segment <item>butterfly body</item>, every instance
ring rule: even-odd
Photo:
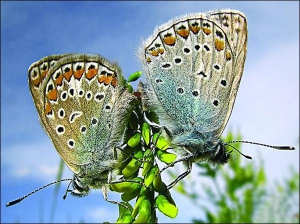
[[[230,117],[243,71],[247,48],[247,21],[243,13],[235,10],[222,10],[203,13],[189,14],[170,21],[158,27],[152,36],[141,45],[139,54],[147,80],[145,84],[140,83],[139,90],[142,94],[142,99],[144,110],[152,110],[157,113],[161,125],[165,128],[173,148],[181,154],[185,163],[191,168],[192,162],[206,160],[222,164],[227,162],[229,156],[220,137]]]
[[[72,194],[78,196],[84,196],[92,189],[104,188],[107,183],[120,173],[119,168],[123,160],[122,154],[115,149],[116,145],[122,143],[123,138],[127,123],[135,101],[135,97],[126,90],[124,77],[123,79],[120,68],[115,64],[110,62],[101,56],[97,55],[70,54],[68,55],[54,55],[46,57],[31,65],[28,72],[29,76],[29,87],[43,127],[53,143],[57,151],[66,164],[74,174],[73,189]]]

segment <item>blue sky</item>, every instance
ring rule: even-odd
[[[62,53],[98,53],[110,60],[118,61],[126,78],[131,73],[141,69],[136,54],[141,41],[151,35],[155,27],[173,18],[187,13],[208,11],[214,9],[230,8],[240,10],[247,16],[249,33],[248,52],[243,76],[233,111],[224,134],[230,129],[235,132],[241,131],[244,139],[274,145],[292,145],[296,147],[295,151],[283,152],[257,146],[244,144],[243,151],[254,158],[251,162],[257,163],[260,157],[264,160],[267,176],[270,181],[279,180],[288,177],[290,165],[299,170],[299,2],[138,2],[1,2],[1,149],[1,204],[2,222],[37,222],[41,220],[48,223],[53,194],[53,187],[48,188],[28,198],[19,204],[6,209],[5,203],[48,183],[54,181],[59,162],[59,157],[50,140],[42,128],[37,118],[37,114],[30,95],[27,79],[27,71],[30,64],[47,55]],[[88,222],[116,221],[117,207],[105,202],[100,191],[94,191],[90,196],[78,199],[70,196],[65,200],[59,198],[54,222],[77,222],[82,220]],[[179,216],[174,220],[160,216],[162,222],[186,222],[202,214],[198,209],[186,209],[188,201],[173,192],[179,208]],[[63,177],[72,177],[71,171],[66,170]],[[59,195],[63,195],[66,185],[63,185]],[[113,200],[118,198],[111,192],[110,196]]]

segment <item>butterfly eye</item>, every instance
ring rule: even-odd
[[[194,48],[195,48],[196,51],[199,51],[201,47],[200,46],[199,44],[196,44]]]
[[[71,123],[75,122],[76,119],[80,117],[83,113],[82,111],[73,111],[70,116],[69,118],[69,122]]]
[[[184,89],[180,87],[177,89],[177,91],[179,94],[183,94],[184,93]]]
[[[80,127],[80,132],[83,134],[85,134],[87,130],[87,127],[84,125]]]
[[[163,83],[162,79],[158,78],[154,80],[156,81],[154,82],[159,83]]]
[[[98,119],[94,117],[91,119],[91,123],[92,127],[95,127],[97,125],[98,121]]]
[[[215,66],[214,64],[214,68],[217,70],[220,70],[220,66],[216,64]]]
[[[100,92],[96,93],[94,97],[95,101],[100,102],[104,99],[105,96],[104,93],[98,93]]]
[[[84,93],[84,90],[82,89],[81,88],[78,92],[78,96],[81,97],[83,97]]]
[[[197,72],[197,75],[204,77],[204,78],[208,76],[202,71],[201,70],[198,74]]]
[[[226,80],[221,80],[220,84],[225,87],[227,83]]]
[[[74,97],[75,95],[75,89],[74,88],[70,88],[68,91],[70,97]]]
[[[58,117],[61,119],[63,119],[65,115],[65,112],[63,108],[60,108],[58,111]]]
[[[183,48],[183,53],[187,55],[191,53],[191,52],[190,48],[186,47]]]
[[[166,62],[168,63],[164,63],[160,66],[164,69],[170,69],[172,67],[171,63],[170,63]]]
[[[92,91],[87,91],[85,97],[87,101],[88,99],[88,101],[92,99],[93,94]]]
[[[59,135],[60,135],[64,134],[65,130],[65,127],[62,125],[57,125],[56,129],[56,133]]]
[[[109,104],[106,104],[104,108],[106,112],[110,112],[112,108],[113,107]]]
[[[62,101],[66,101],[68,97],[68,95],[67,91],[62,91],[60,97],[60,98]]]
[[[209,46],[205,44],[203,45],[205,46],[203,46],[206,51],[209,52],[210,50]]]
[[[216,107],[217,106],[219,105],[219,101],[218,100],[214,100],[213,103]]]
[[[192,95],[195,97],[199,96],[199,91],[198,90],[194,90],[193,92],[192,90]]]
[[[182,59],[180,57],[176,57],[175,59],[174,57],[174,63],[178,65],[180,65],[182,63]]]
[[[75,146],[75,141],[73,139],[69,139],[68,142],[69,149],[70,147],[72,150]]]

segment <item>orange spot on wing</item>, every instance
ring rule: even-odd
[[[31,80],[31,82],[34,86],[38,87],[40,85],[41,81],[41,79],[39,77],[33,80]]]
[[[110,75],[106,77],[104,81],[104,84],[107,85],[111,83],[113,77],[114,76]]]
[[[159,52],[156,50],[151,50],[150,53],[151,55],[156,57],[157,55],[158,57]]]
[[[48,102],[45,107],[45,114],[48,115],[52,113],[52,108],[50,104]]]
[[[150,57],[147,57],[146,62],[149,63],[152,61]]]
[[[69,71],[64,73],[64,75],[65,79],[69,82],[73,73],[73,71],[71,68]]]
[[[169,35],[169,36],[164,37],[163,42],[168,45],[174,45],[176,40],[177,39],[173,36]]]
[[[84,68],[77,70],[74,72],[74,77],[79,80],[79,78],[80,80],[84,72]]]
[[[189,30],[185,29],[179,29],[177,32],[181,37],[186,38],[187,38],[189,34]]]
[[[203,32],[207,35],[209,35],[211,33],[211,29],[204,27],[203,28]]]
[[[217,39],[215,41],[215,48],[219,51],[223,50],[225,46],[225,42],[223,40]]]
[[[100,77],[98,79],[99,83],[103,83],[106,78],[106,76],[104,75],[100,75]]]
[[[50,90],[47,94],[48,99],[51,100],[56,101],[58,96],[57,97],[58,93],[57,95],[57,90],[55,89],[51,89],[53,90]]]
[[[100,75],[100,77],[98,79],[99,83],[104,83],[105,85],[109,85],[110,83],[113,87],[117,86],[117,81],[118,81],[116,76],[112,74],[108,74],[107,76],[105,75]]]
[[[164,49],[162,48],[158,48],[158,50],[159,54],[163,54],[164,53]]]
[[[117,85],[117,81],[118,81],[116,76],[113,76],[112,80],[111,81],[111,85],[114,87],[118,86]]]
[[[46,76],[48,72],[48,70],[46,70],[42,72],[41,75],[41,76],[43,80]]]
[[[190,28],[194,34],[198,33],[200,29],[200,27],[198,26],[190,26]]]
[[[86,74],[86,78],[89,80],[90,80],[95,77],[98,72],[98,69],[92,68],[91,70],[90,68]]]
[[[63,75],[59,75],[59,77],[55,80],[55,84],[59,86],[61,86],[62,85]]]
[[[231,60],[232,56],[231,58],[231,54],[232,53],[228,52],[226,54],[226,59],[227,61]]]

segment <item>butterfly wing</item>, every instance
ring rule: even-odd
[[[57,55],[46,57],[35,63],[29,69],[29,84],[32,96],[35,104],[43,127],[54,144],[57,151],[68,166],[75,174],[82,173],[107,170],[111,169],[116,163],[113,153],[114,148],[122,139],[129,115],[133,108],[134,96],[128,92],[125,86],[125,81],[118,66],[98,55],[88,55],[72,54],[70,55]],[[44,68],[48,66],[49,69],[46,73]]]
[[[142,44],[139,53],[148,83],[141,88],[144,103],[146,108],[154,109],[160,118],[161,124],[165,126],[173,133],[196,131],[200,133],[214,133],[214,137],[218,138],[223,131],[230,116],[242,75],[246,55],[247,35],[247,24],[245,16],[240,11],[230,10],[223,10],[201,14],[191,14],[171,21],[159,27],[151,37]]]

